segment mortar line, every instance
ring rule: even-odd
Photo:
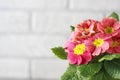
[[[29,61],[29,71],[28,72],[29,76],[29,80],[32,80],[32,76],[31,67],[31,62],[32,62],[30,58]]]
[[[15,11],[27,12],[31,12],[29,13],[36,12],[52,12],[50,11],[55,12],[57,11],[58,12],[66,11],[65,7],[64,9],[22,9],[16,8],[12,9],[6,8],[0,8],[1,11],[11,11],[9,12],[13,11],[17,12]],[[86,13],[86,11],[99,12],[106,12],[104,11],[109,12],[114,11],[112,10],[108,10],[104,9],[106,10],[102,9],[98,10],[90,9],[71,9],[68,11],[73,11],[80,12],[85,11]],[[67,0],[67,5],[66,3],[68,9],[69,7],[70,9],[70,2],[71,1]],[[120,12],[120,10],[116,9],[113,10],[119,12]]]
[[[66,6],[67,10],[70,10],[70,2],[71,1],[67,0],[67,2]]]

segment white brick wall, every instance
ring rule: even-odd
[[[71,25],[75,25],[80,22],[86,19],[90,18],[94,19],[101,20],[102,17],[104,17],[113,11],[117,11],[120,15],[120,0],[69,0],[0,0],[0,80],[58,80],[60,79],[60,75],[64,72],[67,66],[67,62],[65,61],[60,60],[55,57],[49,49],[57,45],[59,46],[64,44],[64,43],[67,39],[70,33],[69,26]]]
[[[120,10],[119,8],[120,6],[120,1],[118,0],[112,1],[114,0],[91,0],[93,1],[89,0],[70,0],[70,6],[68,6],[72,9],[86,10],[97,10],[95,11],[100,10],[105,10],[109,11],[110,10],[111,11],[116,10]]]
[[[65,61],[63,61],[55,59],[51,59],[51,60],[46,59],[42,60],[41,59],[37,60],[33,60],[31,66],[32,64],[31,68],[32,72],[32,78],[37,79],[41,78],[44,79],[45,78],[49,80],[50,79],[60,79],[60,75],[62,75],[64,71],[65,71],[67,67],[65,67],[69,64]]]
[[[0,26],[0,32],[7,32],[5,33],[10,32],[28,32],[29,28],[29,17],[28,13],[19,11],[0,11],[0,24],[1,28]]]
[[[0,35],[0,56],[5,56],[9,57],[7,56],[12,57],[12,56],[15,57],[31,57],[29,58],[34,57],[49,57],[51,56],[52,58],[53,54],[51,54],[50,48],[51,48],[57,45],[63,45],[64,41],[66,40],[65,37],[66,36],[57,35],[59,36],[55,35],[57,36],[49,35],[41,35],[29,34],[15,35],[11,34],[13,35],[8,35],[9,34],[5,35]]]
[[[29,10],[44,9],[62,9],[66,8],[67,4],[67,0],[0,0],[0,8],[15,9],[23,9],[27,10],[25,9]]]
[[[18,78],[22,79],[20,78],[27,79],[29,78],[29,72],[28,74],[29,70],[29,65],[28,60],[24,59],[13,59],[5,58],[1,58],[0,61],[0,78]]]
[[[96,14],[89,12],[85,13],[87,12],[80,12],[74,11],[76,12],[68,11],[61,11],[63,12],[59,11],[55,12],[54,11],[50,12],[52,11],[48,12],[41,12],[37,13],[39,12],[33,14],[34,21],[35,20],[36,20],[33,24],[33,30],[36,32],[40,32],[48,34],[53,33],[65,33],[63,34],[68,33],[70,32],[69,27],[71,25],[75,25],[83,20],[90,18],[93,19],[98,19],[98,20],[102,18],[102,17],[101,13]]]

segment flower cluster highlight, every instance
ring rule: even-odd
[[[110,54],[119,54],[120,52],[120,24],[115,18],[109,17],[108,18],[104,18],[102,21],[90,20],[92,19],[86,20],[76,26],[70,37],[67,42],[66,42],[64,46],[65,50],[68,54],[68,57],[67,57],[70,63],[71,64],[75,64],[79,65],[82,64],[86,64],[96,57],[97,56],[98,56],[105,53],[106,52]]]
[[[58,57],[61,59],[70,61],[67,69],[63,75],[61,76],[61,80],[120,80],[120,30],[119,15],[118,17],[117,13],[114,12],[109,16],[107,17],[102,19],[101,21],[89,19],[85,20],[81,23],[77,24],[74,28],[74,26],[70,26],[72,31],[70,36],[66,42],[65,43],[63,47],[56,47],[52,48],[52,52]]]

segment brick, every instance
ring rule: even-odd
[[[50,35],[26,35],[22,34],[24,35],[0,35],[0,56],[18,57],[49,57],[53,56],[53,55],[50,49],[53,47],[55,47],[56,45],[60,46],[59,45],[63,46],[62,45],[65,41],[66,40],[66,36],[65,35],[63,36],[56,35],[58,36]]]
[[[0,78],[2,78],[9,79],[7,78],[12,79],[10,78],[14,79],[13,78],[19,79],[17,78],[22,79],[28,79],[29,77],[28,69],[29,71],[28,61],[23,59],[18,59],[4,58],[0,58]]]
[[[70,12],[66,11],[64,12],[46,12],[34,13],[33,16],[33,21],[34,19],[33,24],[33,31],[36,32],[40,32],[48,34],[51,33],[69,33],[70,31],[69,26],[72,25],[77,26],[75,25],[81,22],[86,19],[95,19],[100,20],[102,18],[102,14],[101,13],[83,12]]]
[[[46,79],[52,79],[50,80],[55,79],[60,80],[60,76],[64,73],[66,69],[68,64],[67,61],[63,61],[56,59],[45,59],[41,60],[43,59],[36,60],[38,59],[32,61],[31,71],[32,73],[32,78],[35,79],[41,79],[39,78],[43,79],[41,78]]]
[[[42,9],[62,9],[66,8],[67,0],[0,0],[0,6],[1,8],[10,9],[25,9],[29,10]]]
[[[69,5],[70,9],[74,9],[85,10],[94,10],[98,11],[103,10],[107,10],[111,11],[116,10],[120,10],[119,8],[120,6],[119,4],[120,2],[119,0],[112,1],[114,0],[91,0],[93,1],[89,0],[70,0],[70,5],[69,3],[70,7]]]
[[[14,12],[10,11],[0,11],[0,32],[27,32],[29,29],[29,22],[28,24],[29,20],[29,17],[27,13],[23,12],[21,12],[17,11],[19,12],[12,11]]]

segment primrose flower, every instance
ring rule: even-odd
[[[105,34],[98,34],[100,33],[97,34],[91,38],[88,39],[84,41],[85,43],[88,47],[87,46],[87,51],[91,52],[93,56],[97,56],[101,54],[102,53],[106,52],[107,49],[108,51],[109,45],[109,38],[105,36],[103,35]]]
[[[90,54],[87,50],[86,52],[86,48],[85,44],[81,43],[82,44],[77,44],[73,42],[74,43],[71,42],[69,46],[67,48],[68,55],[68,59],[70,63],[70,64],[74,64],[78,65],[82,64],[86,64],[93,59],[92,58],[91,52]]]
[[[115,54],[120,53],[120,39],[114,38],[112,39],[111,39],[110,43],[110,47],[107,51],[108,53]]]
[[[104,18],[98,25],[98,29],[101,33],[105,33],[103,34],[113,37],[111,36],[116,36],[118,33],[118,29],[120,28],[120,24],[119,23],[116,19],[112,18]]]
[[[82,32],[83,36],[86,35],[90,35],[96,32],[97,30],[97,25],[98,21],[87,19],[89,20],[86,20],[82,23],[77,25],[76,30],[77,30],[81,32]]]
[[[77,42],[82,39],[85,39],[96,33],[98,30],[97,29],[97,25],[98,21],[92,20],[88,19],[90,20],[86,20],[82,23],[77,25],[77,27],[75,29],[75,34],[74,41],[78,41]]]
[[[70,36],[69,39],[65,42],[64,47],[66,51],[68,47],[69,49],[71,45],[72,47],[73,43],[76,44],[81,43],[81,40],[77,41],[74,40],[74,39],[77,34],[75,31],[73,31]]]

